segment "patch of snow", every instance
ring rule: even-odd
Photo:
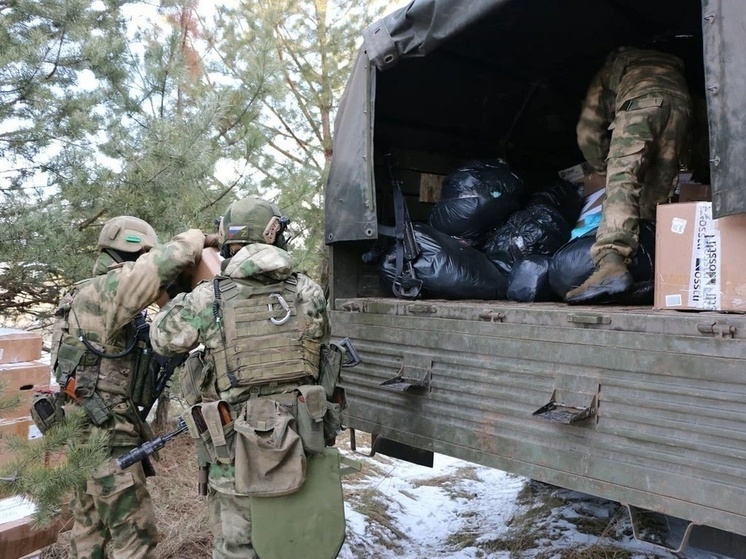
[[[339,448],[345,456],[362,463],[362,472],[344,481],[347,536],[338,559],[508,559],[519,557],[527,559],[559,557],[563,549],[609,546],[628,552],[630,559],[723,559],[723,556],[688,547],[684,552],[677,554],[634,538],[626,511],[614,502],[542,484],[504,472],[436,454],[433,469],[380,455],[368,457],[369,449],[359,447],[359,453],[350,452],[348,444],[340,444]],[[581,524],[590,520],[603,528],[603,537],[582,532]],[[535,519],[525,514],[530,509],[542,507],[542,503],[552,503]],[[516,536],[527,531],[532,535],[524,542],[516,543]],[[508,546],[506,542],[519,546],[520,552]],[[377,512],[371,512],[371,503],[380,508]],[[522,522],[529,526],[517,526]]]

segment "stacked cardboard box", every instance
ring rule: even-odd
[[[10,328],[0,328],[0,381],[4,386],[3,396],[18,396],[20,400],[20,405],[12,411],[2,413],[0,420],[0,430],[4,421],[30,417],[29,409],[34,392],[41,389],[48,388],[50,381],[50,366],[40,361],[42,345],[42,339],[39,334]]]
[[[678,179],[678,185],[676,189],[677,199],[679,203],[702,201],[712,201],[711,185],[694,182],[692,176],[691,172],[686,171],[680,173]]]
[[[0,420],[0,465],[7,463],[12,458],[5,450],[4,440],[13,435],[30,439],[42,436],[30,418],[29,410],[34,391],[48,388],[50,383],[50,366],[41,361],[42,339],[39,334],[16,329],[0,328],[0,382],[3,386],[3,396],[19,396],[21,403],[16,409],[2,413]],[[34,529],[32,520],[33,506],[18,498],[0,499],[0,556],[4,559],[16,559],[35,552],[55,542],[60,528],[58,522],[48,528],[40,530]]]

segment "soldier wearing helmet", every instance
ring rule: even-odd
[[[249,479],[252,474],[246,456],[237,450],[236,436],[231,436],[234,421],[239,422],[256,413],[255,402],[270,403],[280,416],[283,406],[295,406],[296,396],[313,390],[318,375],[320,346],[329,339],[330,328],[325,297],[320,286],[303,274],[295,272],[290,254],[284,250],[284,232],[288,221],[274,204],[250,196],[232,203],[220,222],[221,253],[224,257],[221,274],[212,281],[199,284],[190,293],[180,294],[155,316],[151,328],[151,337],[154,349],[166,356],[182,353],[204,344],[204,353],[198,354],[201,365],[198,382],[182,380],[182,389],[186,400],[203,419],[210,436],[206,437],[198,424],[189,424],[195,413],[184,414],[200,453],[209,470],[209,508],[211,529],[214,536],[213,559],[231,559],[257,557],[252,545]],[[266,421],[279,420],[273,413]]]
[[[151,438],[150,430],[139,414],[140,401],[133,391],[134,377],[147,373],[149,349],[143,310],[156,301],[170,283],[198,262],[204,246],[217,246],[217,235],[205,236],[199,229],[192,229],[178,235],[165,244],[158,244],[155,230],[146,222],[133,216],[120,216],[107,221],[102,228],[98,241],[99,255],[94,266],[94,277],[76,284],[70,292],[64,294],[58,307],[52,351],[52,363],[57,380],[68,397],[67,405],[83,407],[87,420],[85,434],[95,426],[108,432],[109,457],[115,458]],[[113,546],[113,556],[131,559],[149,559],[153,557],[157,539],[155,516],[145,481],[145,472],[140,462],[126,471],[118,471],[112,459],[74,495],[72,506],[74,522],[71,534],[70,558],[104,558],[107,543]]]

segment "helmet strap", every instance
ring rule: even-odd
[[[116,263],[129,262],[133,262],[137,260],[142,253],[142,251],[134,252],[125,252],[107,248],[103,251],[110,255]]]

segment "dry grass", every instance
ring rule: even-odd
[[[204,559],[211,556],[212,536],[209,530],[206,498],[197,496],[197,467],[194,446],[188,436],[180,436],[160,451],[161,460],[155,464],[157,475],[148,479],[148,485],[155,507],[160,539],[156,551],[156,559]],[[68,558],[69,531],[61,533],[57,543],[45,549],[41,559],[64,559]]]
[[[481,543],[481,548],[489,552],[508,551],[510,559],[521,559],[528,551],[534,559],[630,559],[632,553],[617,543],[631,532],[622,506],[615,503],[611,517],[597,515],[592,506],[586,506],[586,501],[593,498],[572,493],[551,485],[529,481],[518,495],[516,501],[521,506],[520,512],[508,521],[509,530],[500,538]],[[573,526],[575,531],[591,537],[592,543],[576,544],[561,543],[559,548],[555,546],[563,537],[563,528],[551,519],[564,521]],[[652,521],[642,528],[651,535],[656,532],[656,527]],[[649,559],[657,559],[659,555],[651,553],[644,556]]]

